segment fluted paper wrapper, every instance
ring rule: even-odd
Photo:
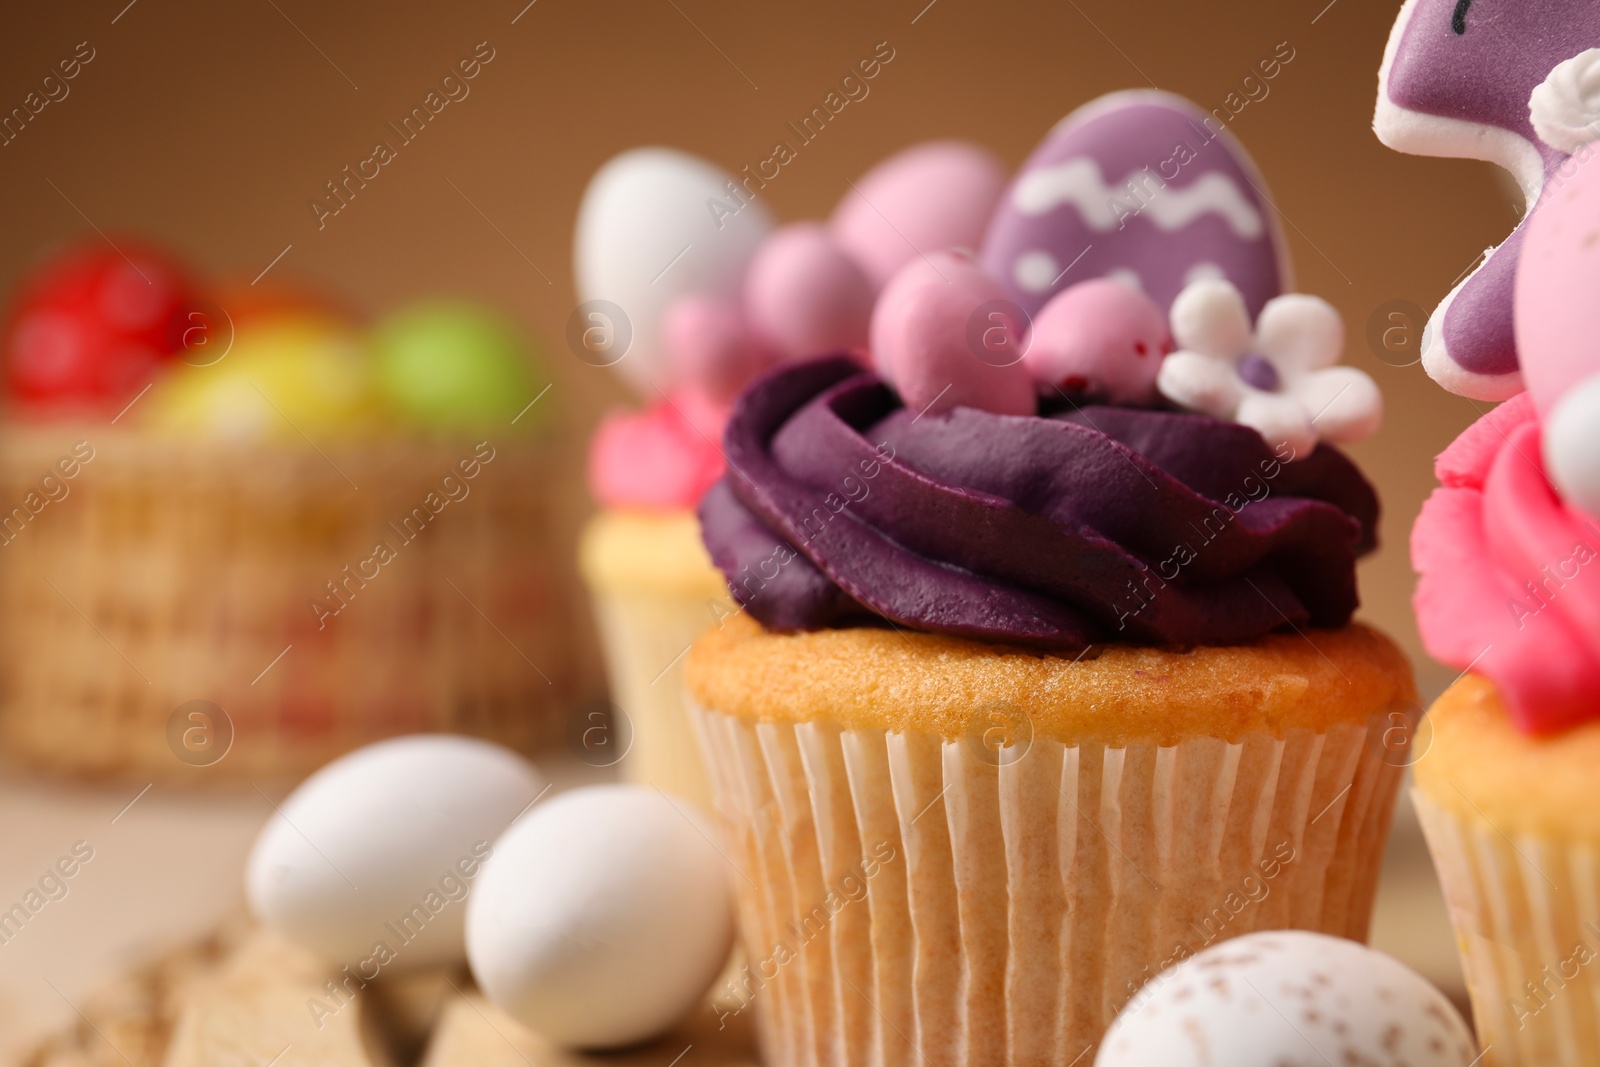
[[[692,801],[710,811],[711,797],[704,766],[687,716],[683,664],[688,647],[715,619],[705,596],[656,592],[638,593],[593,589],[592,598],[613,699],[628,718],[632,733],[631,745],[618,767],[624,779],[639,784],[652,785]]]
[[[1023,755],[928,735],[849,729],[826,722],[755,722],[690,706],[707,758],[737,887],[746,967],[722,993],[756,1015],[766,1064],[787,1065],[1084,1065],[1118,1010],[1146,979],[1210,943],[1263,928],[1300,928],[1364,940],[1400,772],[1385,762],[1375,736],[1390,722],[1241,740],[1193,739],[1169,747],[1076,745],[1035,738]]]
[[[1600,857],[1593,843],[1529,834],[1505,835],[1480,814],[1464,815],[1452,804],[1439,803],[1421,789],[1413,790],[1418,812],[1442,884],[1463,962],[1485,1065],[1496,1067],[1591,1067],[1600,1063]]]

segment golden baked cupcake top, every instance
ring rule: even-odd
[[[1023,710],[1035,736],[1122,745],[1136,743],[1168,744],[1199,734],[1231,740],[1262,731],[1281,737],[1293,729],[1322,731],[1335,724],[1364,720],[1377,709],[1415,710],[1416,698],[1408,662],[1393,641],[1359,623],[1338,630],[1268,635],[1251,644],[1174,650],[1128,645],[1104,645],[1079,659],[934,634],[868,626],[779,634],[741,613],[708,632],[689,653],[685,672],[691,694],[702,706],[736,716],[789,722],[825,719],[849,727],[929,732],[951,740],[971,733],[974,714],[989,708],[1003,716]]]

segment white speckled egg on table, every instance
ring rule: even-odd
[[[401,737],[366,746],[323,766],[280,803],[255,842],[247,865],[247,899],[257,919],[333,963],[370,978],[380,969],[462,961],[466,901],[496,838],[544,789],[543,778],[527,760],[502,746],[466,737],[438,734]]]
[[[1419,975],[1391,957],[1352,941],[1303,931],[1265,931],[1220,943],[1166,970],[1148,983],[1121,1012],[1102,1042],[1094,1067],[1459,1067],[1468,1067],[1477,1055],[1469,1029],[1446,997]]]
[[[612,367],[639,391],[653,399],[652,385],[666,387],[661,327],[667,310],[678,297],[691,294],[734,298],[739,292],[748,263],[773,224],[770,213],[747,189],[717,167],[687,153],[661,146],[632,149],[609,160],[591,179],[580,204],[574,241],[575,279],[580,301],[607,301],[621,308],[631,330],[631,343]]]
[[[473,973],[482,990],[507,1012],[558,1045],[583,1048],[613,1048],[633,1044],[665,1032],[697,1006],[729,957],[734,935],[732,903],[724,860],[712,842],[710,828],[687,801],[673,800],[657,789],[626,785],[597,785],[573,790],[538,806],[500,838],[468,907],[467,950]]]

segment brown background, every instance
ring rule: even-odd
[[[972,0],[750,3],[698,0],[581,3],[571,0],[329,5],[300,1],[101,0],[7,14],[0,38],[0,112],[10,110],[85,39],[97,56],[0,156],[0,195],[7,208],[0,281],[7,289],[42,249],[89,229],[154,234],[204,269],[250,280],[291,244],[269,277],[330,287],[370,312],[437,291],[478,295],[509,307],[550,342],[551,394],[580,458],[581,437],[605,406],[626,399],[617,381],[566,353],[561,332],[573,305],[569,238],[584,181],[609,155],[643,142],[681,146],[733,170],[766,157],[788,121],[808,111],[880,40],[897,50],[863,101],[852,105],[766,189],[780,219],[822,216],[854,177],[888,153],[925,138],[954,136],[982,142],[1014,166],[1069,109],[1107,90],[1153,84],[1216,108],[1281,41],[1296,57],[1231,126],[1259,161],[1285,219],[1301,289],[1327,296],[1343,310],[1351,336],[1347,358],[1375,375],[1387,396],[1389,417],[1378,438],[1353,449],[1385,499],[1384,549],[1362,569],[1367,616],[1408,642],[1430,694],[1454,674],[1422,658],[1409,610],[1408,528],[1432,483],[1431,457],[1476,415],[1474,405],[1437,389],[1418,366],[1392,367],[1374,357],[1364,339],[1368,318],[1385,302],[1402,298],[1430,308],[1485,246],[1501,239],[1518,216],[1514,193],[1484,164],[1405,157],[1383,148],[1369,131],[1377,68],[1397,0],[1240,0],[1210,4],[1132,4],[1111,0],[1000,4]],[[482,40],[497,50],[462,102],[452,104],[320,232],[308,203],[341,168],[368,156],[374,142]]]

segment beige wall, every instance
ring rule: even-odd
[[[554,402],[577,432],[623,395],[619,385],[558,347],[572,302],[568,248],[574,209],[588,174],[612,153],[641,142],[679,145],[732,168],[764,158],[789,119],[810,110],[853,63],[886,39],[897,51],[864,100],[851,106],[768,187],[769,202],[783,219],[823,214],[851,179],[888,152],[929,136],[971,137],[1017,164],[1054,120],[1102,91],[1150,83],[1219,107],[1259,60],[1287,40],[1296,57],[1233,124],[1263,168],[1288,229],[1301,287],[1339,304],[1352,333],[1349,358],[1379,378],[1390,412],[1380,437],[1354,450],[1386,500],[1383,551],[1362,568],[1367,616],[1418,649],[1407,603],[1413,582],[1405,548],[1410,523],[1432,483],[1431,457],[1475,416],[1473,405],[1435,388],[1418,366],[1391,368],[1371,356],[1362,337],[1372,310],[1394,298],[1431,306],[1480,250],[1501,238],[1517,217],[1511,194],[1483,164],[1402,157],[1379,146],[1369,130],[1377,64],[1397,3],[1384,0],[1133,4],[1103,0],[1007,4],[970,0],[737,4],[726,0],[537,1],[512,24],[524,0],[342,5],[293,0],[136,0],[8,11],[0,38],[0,112],[14,106],[84,39],[97,51],[62,102],[51,104],[0,156],[0,195],[6,207],[0,282],[8,286],[42,246],[87,229],[80,212],[106,231],[150,232],[174,244],[206,269],[250,279],[291,243],[272,273],[337,288],[369,310],[440,289],[478,294],[509,306],[553,342]],[[373,142],[482,40],[496,50],[465,100],[453,105],[320,232],[307,205],[325,181],[369,154]],[[1454,673],[1418,660],[1429,692]]]

